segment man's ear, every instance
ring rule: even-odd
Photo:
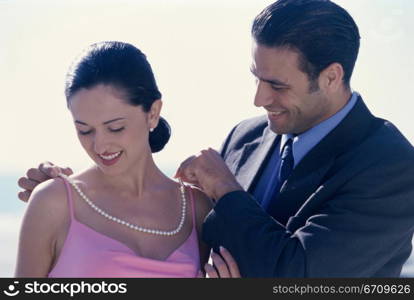
[[[319,86],[325,90],[327,91],[334,92],[338,91],[341,88],[343,88],[343,84],[344,71],[342,65],[338,63],[332,63],[327,67],[320,73],[319,82]]]
[[[148,119],[149,129],[152,128],[152,129],[157,127],[159,121],[161,108],[162,108],[162,100],[160,99],[154,101],[148,113]]]

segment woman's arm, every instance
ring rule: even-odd
[[[56,251],[55,247],[58,234],[68,216],[67,209],[65,188],[59,178],[54,180],[45,182],[37,186],[30,197],[29,205],[26,211],[21,227],[16,268],[15,273],[15,277],[47,277],[55,258]]]

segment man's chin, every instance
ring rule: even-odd
[[[286,128],[284,128],[273,123],[268,120],[268,125],[270,130],[276,134],[280,135],[283,134],[289,133],[288,129]]]

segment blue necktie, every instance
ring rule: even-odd
[[[268,189],[266,190],[262,204],[262,207],[267,211],[271,202],[275,201],[279,192],[281,187],[286,180],[289,176],[292,171],[294,165],[294,161],[292,147],[292,139],[288,139],[288,140],[283,147],[282,152],[280,159],[279,170],[278,168],[277,172],[269,184]]]
[[[283,184],[287,179],[291,173],[293,169],[294,164],[294,160],[292,148],[292,139],[289,139],[284,145],[281,157],[281,161],[278,175],[278,179],[279,183],[278,190],[274,192],[278,193],[280,189]]]

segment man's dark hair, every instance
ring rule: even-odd
[[[298,52],[299,56],[299,69],[306,73],[311,83],[316,81],[321,71],[332,63],[340,63],[344,70],[344,84],[348,87],[358,53],[360,38],[358,27],[347,11],[329,0],[279,0],[266,8],[255,18],[252,28],[252,36],[259,45],[270,47],[286,47]]]

